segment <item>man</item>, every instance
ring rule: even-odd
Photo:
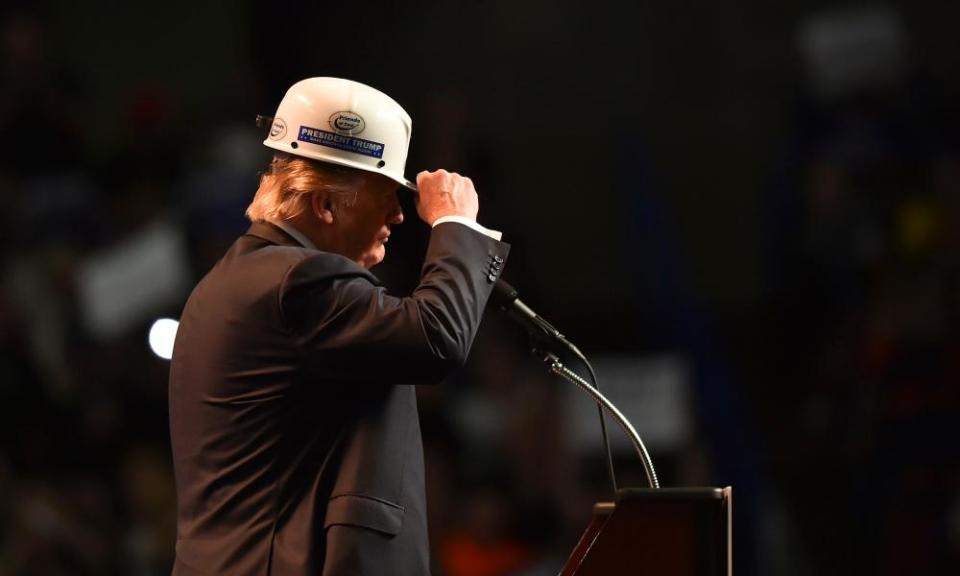
[[[476,224],[478,199],[471,180],[445,171],[418,173],[417,213],[432,229],[419,285],[407,299],[390,296],[368,270],[384,258],[392,226],[405,220],[395,192],[398,185],[415,189],[403,175],[410,135],[410,118],[397,103],[375,89],[349,80],[313,78],[292,85],[279,107],[265,144],[277,151],[247,212],[254,223],[194,289],[183,311],[170,372],[170,424],[178,500],[178,530],[174,574],[369,575],[429,573],[422,447],[413,385],[437,383],[466,360],[487,300],[509,251],[497,233]]]

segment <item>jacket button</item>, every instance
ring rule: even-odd
[[[492,273],[488,275],[488,281],[491,283],[495,282],[497,280],[497,276],[493,273]]]

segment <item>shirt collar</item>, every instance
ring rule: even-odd
[[[271,223],[280,228],[298,242],[303,247],[315,250],[318,249],[315,244],[311,241],[301,232],[288,222],[271,221]]]

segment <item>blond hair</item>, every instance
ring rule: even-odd
[[[281,152],[276,152],[269,167],[261,176],[258,189],[251,203],[245,211],[246,216],[253,222],[264,221],[284,221],[296,217],[308,207],[311,195],[317,193],[329,194],[335,207],[352,205],[356,200],[357,190],[362,186],[365,176],[363,172],[347,167],[322,162]]]

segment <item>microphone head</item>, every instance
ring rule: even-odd
[[[502,279],[498,279],[495,284],[490,299],[494,304],[502,309],[506,309],[511,304],[518,299],[518,291]]]

